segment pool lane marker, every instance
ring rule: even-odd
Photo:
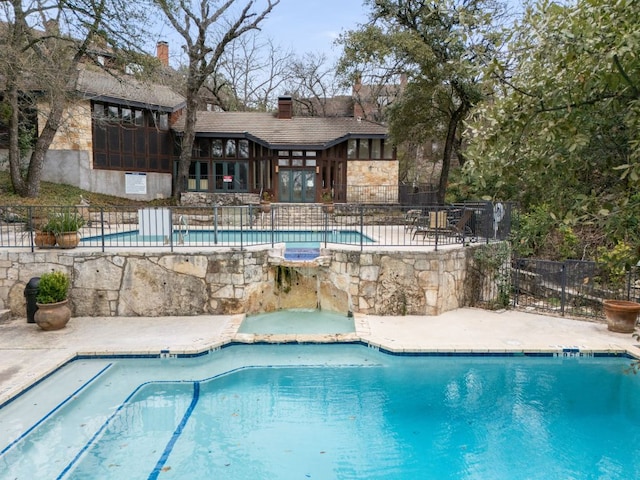
[[[174,447],[176,443],[183,431],[198,402],[200,393],[200,382],[194,382],[194,391],[191,403],[187,409],[180,423],[177,427],[164,450],[152,472],[147,479],[152,480],[157,479]]]
[[[60,403],[24,432],[20,436],[10,443],[2,450],[0,452],[0,457],[7,452],[49,418],[83,390],[109,369],[114,363],[110,363],[101,370],[79,387],[79,388],[69,395]]]

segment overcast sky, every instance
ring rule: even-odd
[[[262,25],[262,31],[276,43],[284,48],[290,48],[299,55],[309,52],[317,53],[322,52],[337,59],[340,50],[332,44],[341,32],[357,28],[357,24],[366,22],[368,10],[362,6],[362,0],[281,0]]]

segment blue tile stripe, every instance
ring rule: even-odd
[[[13,441],[6,446],[0,453],[0,457],[6,453],[18,443],[65,405],[73,398],[107,371],[114,364],[110,363],[88,380],[45,415]]]
[[[157,479],[159,474],[164,466],[172,450],[183,431],[198,402],[200,393],[200,382],[194,382],[194,390],[192,400],[180,423],[174,432],[152,472],[147,479],[152,480]]]

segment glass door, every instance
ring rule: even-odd
[[[280,169],[279,176],[279,201],[291,203],[311,203],[315,201],[315,170],[298,170]]]

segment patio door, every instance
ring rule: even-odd
[[[311,203],[315,201],[315,179],[316,177],[315,170],[306,170],[280,169],[279,176],[279,201],[291,203]]]

